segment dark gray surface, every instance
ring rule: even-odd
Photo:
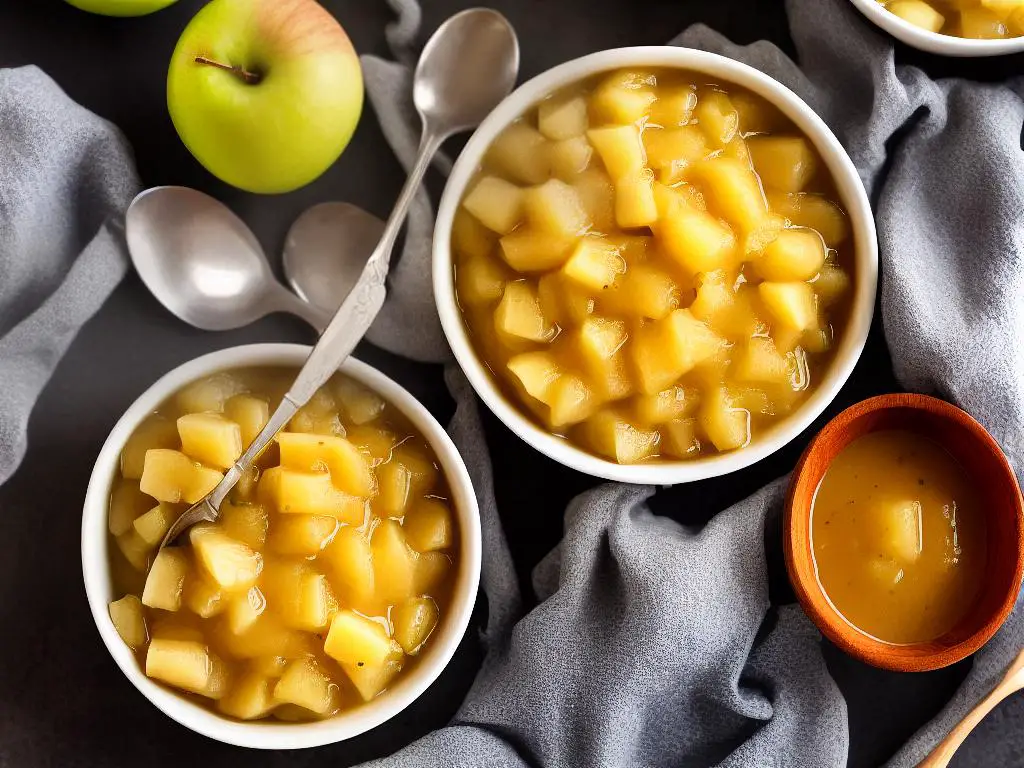
[[[79,512],[93,459],[113,423],[138,394],[171,367],[212,349],[255,341],[311,341],[300,322],[277,316],[235,333],[207,334],[188,328],[165,312],[131,276],[72,346],[33,415],[27,460],[12,481],[0,489],[0,696],[23,703],[16,722],[1,724],[0,766],[178,765],[183,761],[227,761],[239,753],[176,726],[141,698],[117,670],[99,641],[85,604],[78,556]],[[135,148],[142,183],[194,185],[224,200],[252,225],[269,253],[278,252],[287,226],[307,205],[329,199],[350,200],[384,216],[400,185],[402,176],[368,109],[350,149],[325,177],[303,190],[281,197],[258,197],[227,188],[200,169],[177,139],[165,110],[163,80],[173,43],[202,0],[183,0],[168,10],[144,19],[116,20],[87,16],[55,0],[0,0],[0,66],[38,63],[77,100],[120,125]],[[578,54],[617,45],[662,43],[696,20],[705,22],[741,43],[765,37],[790,49],[781,3],[752,0],[635,3],[623,0],[506,0],[492,3],[506,12],[521,35],[524,78]],[[876,766],[937,710],[965,672],[964,666],[924,675],[895,675],[859,665],[830,648],[825,656],[849,703],[852,739],[850,766]],[[525,588],[532,568],[559,539],[565,502],[592,482],[552,464],[531,451],[488,415],[485,420],[498,457],[494,479],[510,542]],[[245,759],[255,765],[344,765],[390,752],[450,717],[470,682],[479,653],[471,631],[454,663],[422,700],[392,723],[351,742],[296,754],[247,753]],[[790,469],[807,438],[734,477],[660,492],[653,505],[658,511],[694,525]],[[383,30],[391,14],[382,0],[337,0],[325,3],[345,25],[360,52],[386,53]],[[444,420],[451,408],[437,368],[414,365],[365,346],[358,355],[394,375]],[[876,329],[853,379],[814,430],[843,407],[866,396],[895,388],[880,328]],[[985,79],[1020,71],[1020,59],[980,62],[945,61],[900,51],[936,75],[958,72]],[[777,530],[769,532],[773,598],[789,600]],[[431,0],[425,8],[427,30],[454,10],[473,4],[459,0]],[[997,738],[1008,719],[997,717],[979,738]],[[518,479],[524,472],[533,480],[527,489]]]

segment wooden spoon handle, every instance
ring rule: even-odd
[[[1000,681],[985,698],[980,701],[951,731],[918,766],[918,768],[946,768],[956,751],[981,720],[1004,699],[1012,693],[1024,687],[1024,651],[1021,651],[1009,667]]]

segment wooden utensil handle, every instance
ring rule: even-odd
[[[1009,666],[1003,677],[987,696],[983,699],[968,713],[918,766],[918,768],[946,768],[956,751],[981,720],[1008,696],[1024,687],[1024,651],[1022,651]]]

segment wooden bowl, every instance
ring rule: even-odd
[[[784,547],[787,570],[800,604],[826,637],[847,653],[871,665],[897,671],[927,671],[953,664],[978,650],[1004,622],[1013,607],[1020,588],[1024,566],[1024,501],[1013,469],[992,436],[969,414],[942,400],[917,394],[892,394],[871,398],[848,408],[831,421],[811,442],[799,461],[791,479],[784,511]],[[981,508],[986,510],[988,559],[982,590],[970,612],[951,631],[934,641],[909,644],[891,644],[876,639],[854,628],[833,606],[818,581],[811,543],[811,512],[814,495],[829,464],[848,444],[866,433],[891,429],[913,431],[941,445],[959,462],[980,491]]]

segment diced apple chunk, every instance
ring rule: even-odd
[[[600,291],[612,285],[618,277],[626,272],[626,264],[617,247],[612,243],[602,238],[594,237],[586,237],[581,240],[563,267],[562,274],[567,278],[590,290]]]
[[[283,432],[277,438],[281,453],[281,464],[284,468],[306,472],[317,472],[326,469],[334,486],[348,494],[366,498],[373,494],[375,486],[373,471],[365,456],[350,442],[343,437],[335,436],[300,434]],[[287,498],[287,491],[282,487],[282,497]],[[307,514],[320,514],[311,510]]]
[[[333,616],[325,641],[324,652],[340,663],[356,665],[378,665],[383,663],[392,652],[392,640],[386,627],[379,622],[350,610],[343,609]]]
[[[785,192],[801,192],[816,174],[818,167],[818,158],[807,138],[794,136],[758,136],[747,139],[747,145],[754,168],[760,177],[765,187]]]
[[[446,549],[452,545],[453,535],[452,513],[447,503],[439,499],[429,498],[421,501],[412,507],[406,515],[402,524],[408,542],[418,553]]]
[[[684,178],[686,169],[694,163],[707,158],[711,151],[704,133],[696,126],[685,126],[677,128],[655,129],[647,128],[643,134],[643,140],[646,151],[647,164],[658,172],[659,181],[665,184],[673,184]]]
[[[273,699],[278,703],[288,703],[297,705],[318,715],[326,715],[337,709],[339,696],[337,685],[333,683],[313,657],[301,658],[291,662],[273,688]]]
[[[612,183],[604,169],[592,165],[571,182],[574,190],[575,189],[591,223],[591,231],[596,233],[612,231],[615,226],[614,211],[614,189]]]
[[[661,319],[680,306],[680,288],[676,281],[664,271],[649,263],[640,263],[629,267],[626,275],[609,290],[602,293],[600,297],[601,306],[614,313],[651,319]]]
[[[272,603],[286,625],[296,629],[311,632],[319,632],[326,628],[332,615],[337,608],[337,603],[326,576],[319,573],[303,571],[286,589],[276,589],[277,601]],[[268,600],[273,601],[273,597],[269,595]]]
[[[622,71],[611,74],[598,85],[590,99],[590,110],[597,123],[609,123],[632,124],[644,118],[657,98],[654,88],[657,80],[653,74],[642,72]]]
[[[518,272],[545,271],[560,267],[568,257],[576,238],[553,235],[546,232],[535,232],[529,229],[519,229],[501,238],[500,242],[502,256],[507,264]]]
[[[665,128],[685,126],[691,121],[694,109],[697,104],[697,94],[691,85],[671,87],[664,87],[659,90],[658,100],[653,105],[650,114],[650,122]]]
[[[563,181],[572,182],[589,167],[593,156],[593,149],[586,137],[582,135],[556,142],[550,146],[551,169],[554,175]]]
[[[314,647],[309,634],[285,627],[281,621],[273,614],[265,611],[247,630],[237,636],[231,632],[222,630],[218,638],[224,645],[226,652],[241,659],[255,659],[270,656],[281,656],[288,659],[300,658],[312,652]]]
[[[1006,25],[997,14],[986,8],[966,8],[960,11],[960,23],[959,27],[961,36],[968,39],[999,39],[1007,37],[1008,33]]]
[[[615,200],[616,220],[619,226],[625,228],[634,228],[647,226],[654,223],[659,218],[653,191],[653,174],[649,169],[645,168],[637,172],[621,177],[615,182]]]
[[[538,106],[538,126],[541,133],[548,138],[554,141],[565,140],[580,136],[585,132],[588,126],[588,109],[586,99],[582,96],[559,96],[555,95],[545,100]]]
[[[653,322],[641,329],[634,340],[632,349],[642,391],[648,394],[655,394],[675,384],[679,377],[713,355],[725,344],[725,340],[685,309],[674,311],[662,320]]]
[[[611,179],[617,179],[642,171],[646,163],[645,153],[639,129],[634,125],[622,125],[592,129],[587,132],[587,137],[598,153]]]
[[[523,189],[495,176],[485,176],[479,180],[463,201],[463,206],[484,225],[498,234],[505,234],[512,231],[521,218],[523,205]]]
[[[285,514],[331,516],[343,523],[357,525],[361,524],[365,518],[367,502],[365,498],[347,493],[335,487],[330,474],[321,472],[308,472],[291,469],[282,469],[279,478],[279,489],[278,512]]]
[[[821,269],[826,259],[826,246],[817,231],[802,228],[783,230],[763,251],[753,264],[757,272],[764,280],[781,282],[790,281],[806,281],[812,279]]]
[[[556,330],[552,323],[544,315],[536,289],[530,282],[520,280],[508,283],[505,288],[504,294],[494,313],[496,330],[505,336],[522,342],[546,343],[554,337]]]
[[[452,563],[451,559],[444,553],[435,551],[421,554],[416,558],[414,580],[414,594],[424,595],[432,592],[439,586],[449,573]]]
[[[316,556],[329,544],[339,527],[338,520],[331,516],[297,515],[284,515],[275,520],[267,542],[269,548],[275,552],[287,555],[298,555],[306,557]]]
[[[394,629],[394,637],[407,655],[416,655],[435,628],[438,622],[439,612],[436,602],[431,597],[417,597],[406,601],[394,607],[391,613],[391,619]]]
[[[600,404],[593,391],[587,383],[574,374],[566,374],[559,377],[552,385],[547,394],[545,403],[549,406],[548,421],[551,427],[557,429],[575,424],[583,420],[593,413]]]
[[[635,396],[633,400],[633,409],[639,424],[647,425],[656,425],[686,416],[689,416],[696,412],[700,398],[699,393],[696,389],[679,386],[673,386],[654,394],[643,394]]]
[[[150,449],[146,455],[144,469],[140,484],[142,492],[160,501],[174,504],[182,502],[192,504],[200,500],[214,488],[223,477],[220,471],[203,466],[179,451],[168,449]]]
[[[334,589],[345,604],[364,611],[369,608],[374,596],[374,570],[371,550],[367,537],[357,529],[345,526],[339,530],[323,555],[326,561]]]
[[[415,577],[417,553],[409,547],[399,522],[392,520],[382,520],[372,532],[370,543],[374,572],[374,583],[378,598],[385,604],[394,604],[414,595],[415,588]]]
[[[139,537],[151,547],[155,547],[162,542],[170,527],[182,513],[185,509],[164,503],[161,503],[135,520],[133,526]]]
[[[583,286],[569,279],[562,272],[552,272],[539,277],[537,292],[542,312],[551,322],[563,327],[580,324],[594,312],[596,302]]]
[[[393,461],[400,463],[408,468],[410,475],[410,492],[417,497],[426,495],[437,486],[439,471],[428,448],[421,440],[413,439],[404,442],[393,451]]]
[[[244,385],[238,378],[226,373],[218,373],[192,383],[180,391],[175,398],[179,413],[223,412],[226,401],[233,396],[246,390]]]
[[[199,564],[216,585],[227,592],[245,590],[254,585],[262,572],[263,564],[262,555],[241,542],[230,538],[215,526],[206,524],[193,527],[189,532],[191,544]]]
[[[558,179],[550,179],[539,186],[526,190],[524,197],[524,205],[529,222],[538,230],[562,237],[571,238],[582,234],[591,224],[587,211],[576,189],[568,184]]]
[[[341,664],[342,668],[363,700],[369,701],[377,696],[386,689],[389,684],[402,669],[404,656],[401,648],[397,643],[393,643],[392,651],[385,661],[377,665]]]
[[[724,387],[718,386],[704,393],[698,420],[703,431],[719,451],[732,450],[746,445],[750,438],[750,415],[748,411],[733,406]]]
[[[148,633],[145,620],[143,605],[137,596],[128,594],[116,601],[111,602],[108,607],[108,612],[115,628],[122,640],[133,650],[138,650],[144,647],[148,640]]]
[[[241,441],[243,449],[250,445],[269,420],[269,403],[262,398],[249,395],[236,395],[228,400],[225,404],[225,415],[239,426],[241,434]]]
[[[226,669],[222,661],[202,642],[165,639],[155,637],[150,643],[147,653],[146,664],[146,675],[175,687],[210,698],[217,699],[222,697],[226,691]]]
[[[736,260],[736,238],[729,226],[709,213],[687,207],[680,207],[658,223],[658,231],[666,253],[677,262],[691,275],[723,268]]]
[[[177,548],[168,547],[161,550],[154,560],[147,577],[142,597],[143,605],[168,611],[178,611],[181,606],[185,582],[189,572],[189,562],[186,553]]]
[[[801,282],[790,282],[780,283],[766,282],[760,284],[758,288],[761,299],[773,317],[785,326],[794,330],[803,331],[814,327],[817,323],[817,310],[814,290],[809,284]]]
[[[550,173],[549,145],[547,139],[533,127],[520,120],[511,124],[495,138],[487,152],[485,162],[510,180],[529,185],[540,184],[548,178]]]
[[[226,602],[227,625],[229,630],[235,635],[242,635],[254,626],[266,608],[267,604],[266,597],[258,587],[253,586],[243,593],[234,595]]]
[[[812,229],[819,233],[829,248],[835,248],[848,238],[850,229],[846,214],[833,202],[820,195],[804,193],[792,194],[788,193],[768,192],[768,199],[771,210],[789,220],[792,225]]]
[[[502,297],[505,285],[510,276],[503,264],[492,256],[471,258],[464,264],[457,267],[456,276],[459,298],[470,306],[492,304]]]
[[[624,419],[610,411],[600,411],[585,422],[582,426],[582,434],[586,443],[595,451],[620,463],[636,463],[656,454],[660,435],[657,431],[639,429]]]
[[[811,285],[816,293],[821,306],[828,307],[836,303],[848,292],[850,285],[850,279],[845,271],[835,265],[825,265],[821,270],[818,276]]]
[[[484,225],[464,208],[460,208],[454,215],[452,227],[452,241],[455,253],[470,260],[483,258],[490,255],[495,245],[495,233]]]
[[[551,388],[561,375],[561,369],[553,355],[547,352],[526,352],[515,356],[508,361],[507,366],[509,370],[518,380],[527,394],[542,402],[546,402]]]
[[[241,430],[238,424],[218,414],[212,413],[191,413],[178,418],[177,424],[182,446],[182,452],[195,460],[207,465],[223,469],[229,469],[242,452]]]
[[[393,449],[398,441],[396,434],[388,429],[371,424],[353,426],[348,431],[347,437],[359,450],[371,458],[371,463],[377,466],[390,458]]]
[[[373,501],[374,505],[387,515],[394,516],[403,516],[407,504],[411,487],[411,475],[407,467],[398,462],[389,461],[377,469],[378,483],[378,494]]]
[[[243,675],[232,687],[226,696],[218,702],[218,709],[225,714],[243,720],[252,720],[265,717],[273,710],[277,703],[272,696],[274,681],[264,675],[252,672]]]
[[[661,427],[662,438],[660,445],[661,453],[678,458],[688,458],[700,452],[700,443],[697,433],[697,421],[693,418],[678,418],[665,422]]]
[[[223,611],[226,605],[221,588],[201,574],[192,573],[186,585],[184,596],[184,602],[187,608],[202,618],[210,618],[219,614]]]
[[[736,134],[739,126],[739,116],[728,95],[720,91],[707,89],[699,94],[697,103],[693,112],[698,124],[711,142],[718,146],[724,146],[729,143]]]
[[[152,549],[145,541],[140,538],[134,528],[130,528],[127,532],[115,537],[118,548],[129,564],[137,571],[146,571]]]
[[[228,537],[239,541],[256,550],[260,549],[265,545],[269,524],[269,520],[266,507],[262,504],[257,503],[235,504],[226,503],[221,506],[220,526]]]
[[[728,311],[735,303],[736,295],[731,284],[727,282],[727,275],[723,269],[704,273],[697,289],[696,296],[689,309],[695,317],[706,322],[711,323]]]
[[[749,339],[742,352],[734,362],[735,377],[738,381],[765,384],[788,385],[790,378],[790,365],[785,356],[780,353],[772,339],[765,337],[755,337]]]
[[[768,214],[767,202],[757,177],[749,166],[742,162],[728,157],[720,157],[694,164],[693,177],[701,182],[710,206],[745,236],[755,232],[762,226]]]
[[[873,512],[876,523],[872,528],[874,532],[872,541],[879,555],[893,560],[900,564],[911,564],[917,560],[922,550],[922,506],[918,500],[903,499],[881,505]]]
[[[132,530],[134,521],[140,516],[146,513],[153,505],[152,498],[141,490],[139,483],[128,480],[121,480],[116,483],[112,492],[108,510],[108,529],[115,537],[120,536]]]
[[[152,414],[139,425],[128,439],[121,453],[121,472],[123,479],[136,480],[141,478],[144,467],[146,451],[153,448],[177,449],[180,445],[175,422],[157,414]]]

